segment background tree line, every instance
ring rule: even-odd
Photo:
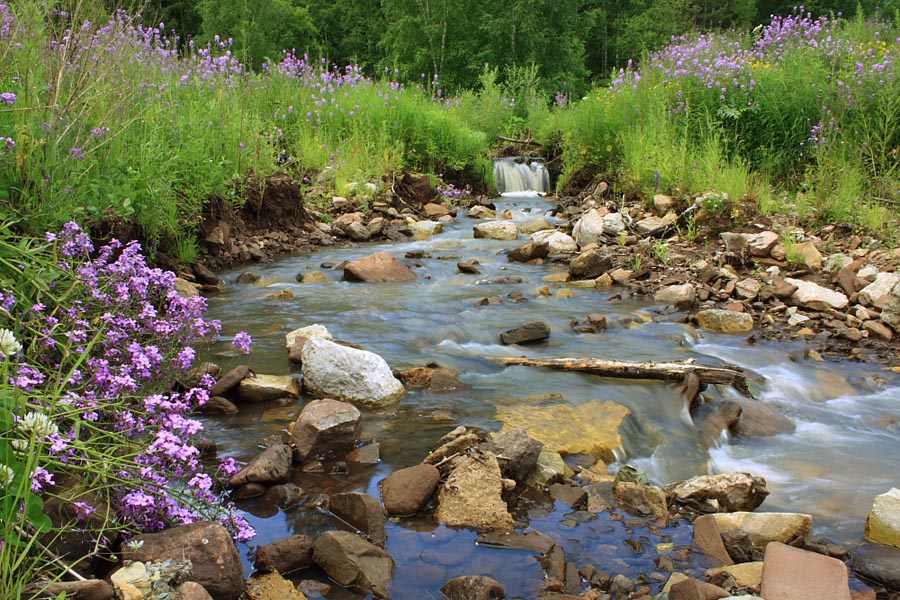
[[[751,27],[768,22],[771,14],[786,15],[795,9],[797,0],[497,0],[486,4],[473,0],[157,0],[135,0],[124,8],[141,11],[147,24],[163,23],[182,38],[207,43],[217,35],[234,40],[233,53],[258,70],[268,58],[278,61],[284,48],[340,65],[357,63],[371,76],[387,70],[402,81],[431,84],[437,74],[439,87],[446,93],[475,88],[486,66],[498,68],[502,81],[526,72],[540,79],[540,88],[547,93],[564,92],[581,95],[591,83],[606,81],[612,72],[643,53],[665,46],[672,37],[693,31]],[[860,12],[892,16],[900,0],[862,0],[858,3],[835,0],[807,0],[803,9],[816,15],[842,12],[846,17]],[[121,7],[121,0],[108,0]]]

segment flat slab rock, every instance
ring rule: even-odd
[[[435,515],[439,521],[451,526],[513,530],[514,522],[502,497],[503,488],[501,472],[497,459],[492,453],[483,452],[475,456],[466,454],[452,460],[450,473],[438,491],[438,505]]]
[[[761,593],[764,598],[782,598],[794,600],[851,600],[847,568],[843,561],[776,542],[772,542],[766,547],[761,586]]]

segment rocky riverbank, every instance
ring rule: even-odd
[[[264,440],[265,450],[231,480],[234,498],[265,495],[283,509],[311,494],[320,507],[350,526],[351,532],[331,532],[315,538],[294,535],[257,551],[256,568],[290,574],[290,584],[273,574],[247,582],[252,597],[264,598],[260,589],[301,590],[315,598],[328,582],[303,578],[304,569],[315,565],[340,585],[387,598],[397,559],[383,550],[385,514],[395,520],[422,513],[450,526],[485,530],[478,543],[533,552],[545,571],[544,581],[532,591],[541,598],[716,598],[759,594],[764,598],[894,598],[900,550],[874,544],[848,549],[810,538],[811,516],[800,513],[753,513],[767,493],[764,480],[749,473],[675,482],[661,489],[623,468],[614,479],[605,469],[622,441],[614,439],[629,416],[613,403],[587,415],[497,415],[509,428],[492,434],[464,426],[450,433],[420,464],[397,470],[381,483],[380,497],[353,492],[320,496],[285,480],[293,468],[337,474],[373,451],[371,445],[359,447],[360,407],[391,404],[402,387],[456,387],[455,374],[436,368],[391,374],[385,363],[359,349],[319,340],[321,331],[302,331],[286,341],[290,355],[313,385],[307,392],[328,399],[308,403],[287,434]],[[743,225],[724,227],[715,203],[702,197],[682,205],[658,196],[651,206],[610,204],[600,184],[578,199],[551,202],[560,221],[539,218],[525,224],[509,222],[487,199],[467,203],[475,237],[517,240],[507,260],[563,266],[537,293],[562,297],[580,288],[603,288],[650,298],[663,308],[655,318],[691,321],[701,328],[759,338],[803,340],[808,358],[823,360],[834,357],[891,362],[896,330],[894,252],[870,237],[850,235],[837,225],[808,233],[747,214]],[[628,531],[647,530],[663,537],[693,521],[692,545],[656,544],[653,572],[631,579],[602,564],[577,564],[565,557],[559,538],[526,528],[528,508],[547,502],[568,504],[576,518],[591,519],[600,514],[624,522]],[[294,249],[384,239],[424,239],[457,217],[454,207],[436,197],[377,201],[367,214],[352,202],[335,197],[331,213],[301,226],[308,235]],[[274,381],[245,367],[225,375],[206,410],[239,411],[244,402],[274,402],[299,396],[295,380]],[[270,233],[208,245],[209,255],[222,263],[270,258],[288,248],[262,242]],[[773,419],[741,406],[724,406],[709,420],[711,438],[722,428],[771,436]],[[340,266],[345,278],[363,281],[401,280],[413,273],[394,257],[373,256]],[[503,598],[502,586],[486,576],[449,578],[440,591],[449,598]],[[599,431],[580,429],[562,438],[588,446],[566,447],[540,430],[541,420],[592,423],[600,413],[610,439],[603,444]],[[506,343],[519,344],[547,339],[539,322],[508,332]],[[350,373],[359,364],[371,365],[348,379],[366,384],[354,390],[324,387],[337,378],[328,368]],[[571,322],[574,331],[603,329],[603,314]],[[890,493],[875,520],[897,524]],[[463,273],[478,272],[478,263],[460,255],[457,267]],[[700,385],[685,377],[683,394],[695,400]],[[561,456],[594,456],[572,469]],[[636,554],[650,552],[635,535]],[[491,297],[485,303],[516,301],[512,298]],[[242,278],[253,280],[252,268]]]

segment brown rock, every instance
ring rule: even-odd
[[[238,407],[232,402],[221,396],[211,396],[206,402],[198,407],[199,412],[206,414],[237,414],[239,411]]]
[[[57,597],[61,595],[70,600],[109,600],[115,598],[115,591],[112,585],[104,580],[89,579],[84,581],[62,581],[36,585],[27,587],[22,597]]]
[[[254,565],[257,570],[275,570],[283,574],[287,574],[297,570],[309,567],[312,563],[313,545],[313,539],[305,535],[293,535],[293,536],[259,547]]]
[[[761,593],[764,598],[781,598],[795,600],[850,600],[847,566],[836,559],[776,542],[772,542],[766,547],[761,586]]]
[[[279,572],[255,573],[246,583],[246,593],[250,600],[307,600],[306,596],[294,587],[292,581],[286,580]]]
[[[569,506],[575,509],[581,509],[586,507],[587,501],[587,492],[584,488],[568,485],[561,483],[555,483],[550,485],[548,490],[549,494],[553,499]]]
[[[142,534],[132,538],[135,543],[123,545],[121,553],[123,561],[144,562],[161,562],[174,559],[181,560],[190,560],[193,566],[191,580],[201,585],[217,600],[237,600],[243,593],[243,572],[238,551],[231,537],[222,525],[205,521],[168,529],[158,533]]]
[[[373,283],[378,282],[406,282],[418,279],[417,275],[405,265],[386,252],[381,251],[371,255],[351,261],[344,266],[344,278],[349,281],[356,281]]]
[[[741,407],[740,419],[730,428],[734,434],[745,437],[766,437],[786,433],[793,433],[796,428],[795,423],[779,412],[771,405],[752,399],[736,398],[735,402]]]
[[[294,456],[298,462],[302,462],[313,456],[339,455],[354,449],[359,440],[361,412],[351,404],[330,399],[313,400],[306,405],[294,425],[291,438],[295,448]]]
[[[373,496],[363,493],[352,492],[335,494],[331,496],[329,504],[330,512],[356,529],[365,534],[369,541],[382,547],[386,541],[384,521],[384,515],[380,503]]]
[[[429,464],[423,464],[396,471],[381,482],[381,496],[387,513],[391,515],[410,515],[418,512],[433,495],[440,480],[440,473],[437,468]]]
[[[650,516],[654,518],[667,520],[668,512],[665,492],[660,487],[643,485],[623,481],[616,484],[614,488],[614,496],[623,504],[639,515],[644,516]]]
[[[751,511],[758,507],[769,493],[765,486],[765,479],[746,473],[724,473],[712,476],[700,476],[666,486],[665,491],[670,502],[691,507],[698,510],[709,512],[711,508],[724,512],[743,511]]]
[[[520,326],[500,333],[500,339],[501,343],[507,345],[536,343],[546,341],[550,335],[550,326],[541,320],[531,320],[524,323]]]
[[[503,486],[500,468],[496,458],[491,452],[476,452],[457,457],[450,462],[450,472],[445,482],[438,488],[438,506],[435,515],[438,520],[451,526],[504,529],[513,530],[514,522],[506,504],[502,499]]]
[[[523,429],[514,429],[500,435],[488,444],[488,449],[501,458],[500,463],[502,475],[521,484],[536,465],[541,451],[544,446],[542,442],[531,436]]]
[[[510,251],[507,255],[508,260],[516,262],[528,262],[537,259],[546,258],[549,254],[549,244],[545,242],[530,242],[526,244]]]
[[[330,531],[321,535],[316,541],[313,548],[313,561],[325,571],[327,575],[343,586],[355,586],[367,592],[371,592],[378,598],[390,598],[388,587],[393,576],[394,561],[386,551],[352,533],[340,531]]]
[[[673,585],[670,589],[668,596],[669,600],[717,600],[731,596],[728,592],[717,586],[693,578],[689,578]]]
[[[237,387],[237,396],[241,401],[254,403],[275,401],[284,398],[298,398],[300,394],[300,386],[298,380],[291,376],[287,376],[256,374],[252,374],[240,381]]]
[[[702,515],[695,520],[693,524],[693,542],[705,554],[718,560],[724,565],[728,565],[735,564],[724,545],[718,525],[713,515]]]
[[[492,578],[484,576],[462,576],[450,580],[441,587],[440,591],[449,600],[503,600],[505,597],[505,590],[501,584]]]
[[[257,456],[245,467],[231,477],[228,483],[229,487],[236,488],[248,483],[275,484],[289,481],[292,459],[292,450],[287,444],[277,444],[267,448]]]
[[[571,260],[569,267],[569,272],[572,277],[576,279],[592,279],[598,277],[608,271],[612,266],[612,259],[598,250],[589,250],[580,254]]]
[[[217,381],[210,391],[210,396],[223,396],[238,386],[242,380],[254,373],[249,367],[240,364],[229,371]]]
[[[209,593],[202,585],[192,581],[188,581],[179,586],[178,591],[181,596],[181,600],[213,600],[212,596]]]
[[[284,509],[289,508],[298,504],[305,494],[303,488],[291,482],[270,486],[264,493],[264,501],[268,502],[280,508]]]

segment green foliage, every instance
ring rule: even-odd
[[[266,61],[278,62],[284,51],[294,51],[315,56],[320,53],[316,40],[318,33],[304,2],[297,0],[269,0],[262,2],[255,0],[198,0],[197,9],[202,18],[203,39],[210,44],[225,44],[224,40],[233,40],[233,53],[243,64],[259,70]]]

